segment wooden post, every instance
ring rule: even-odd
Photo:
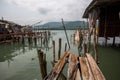
[[[28,36],[28,42],[30,45],[30,36]]]
[[[66,52],[67,47],[67,43],[65,43],[65,48],[64,52]]]
[[[24,36],[22,34],[22,44],[24,44]]]
[[[105,46],[107,46],[107,37],[105,37]]]
[[[46,54],[44,54],[43,59],[44,64],[45,76],[47,76],[47,66],[46,68],[47,64],[46,59]]]
[[[61,53],[61,39],[60,37],[59,42],[58,53],[58,61],[60,59]]]
[[[88,35],[87,39],[88,37],[87,48],[87,53],[91,52],[90,51],[91,40],[90,29],[89,31]]]
[[[94,37],[94,46],[95,58],[96,63],[98,63],[98,52],[96,39],[96,31],[95,33],[96,29],[96,28],[93,29]]]
[[[113,42],[112,46],[115,46],[115,35],[113,38]]]
[[[41,47],[42,45],[42,32],[41,34]]]
[[[52,41],[53,47],[53,62],[55,62],[55,41]]]
[[[88,53],[87,52],[87,46],[88,45],[84,44],[84,54]]]
[[[107,16],[108,18],[107,12],[107,8],[105,8],[105,27],[104,32],[105,42],[105,46],[107,46],[107,34],[106,36],[107,32],[107,25],[108,27],[107,22]]]
[[[46,76],[47,74],[46,70],[47,72],[46,67],[46,55],[40,50],[38,50],[38,55],[40,67],[41,73],[43,80]]]
[[[37,39],[35,35],[34,37],[34,42],[36,46],[37,44]]]
[[[20,41],[20,37],[18,35],[18,44]]]

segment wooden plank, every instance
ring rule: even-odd
[[[94,80],[94,78],[90,68],[87,60],[86,57],[79,57],[80,65],[81,69],[82,77],[83,80]]]
[[[68,61],[69,62],[68,67],[68,73],[67,80],[74,80],[75,78],[78,67],[78,64],[77,55],[73,54],[70,54]]]
[[[78,68],[77,71],[76,75],[75,80],[82,80],[80,74],[80,70]]]
[[[93,75],[95,79],[96,80],[106,80],[104,76],[98,66],[95,61],[90,54],[87,53],[86,56],[87,54],[87,58],[90,65],[90,67],[92,71]]]
[[[68,57],[70,53],[67,51],[67,53],[66,51],[62,57],[58,62],[53,68],[49,75],[44,78],[44,80],[57,80],[57,79],[59,76],[66,62],[66,57]]]

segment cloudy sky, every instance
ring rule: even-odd
[[[5,20],[9,20],[17,23],[22,25],[33,24],[40,21],[44,22],[57,21],[61,21],[61,18],[65,19],[63,20],[71,21],[82,20],[82,16],[84,12],[84,11],[89,4],[92,0],[0,0],[0,18],[3,17],[4,17]]]

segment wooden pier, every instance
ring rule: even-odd
[[[66,79],[69,80],[106,80],[104,76],[98,66],[95,61],[91,55],[92,54],[86,53],[86,56],[84,57],[80,57],[75,54],[69,53],[71,52],[66,51],[64,54],[58,61],[52,69],[50,73],[43,79],[46,80],[57,80],[61,74],[63,67],[64,69],[65,64],[69,63],[68,64],[68,68],[67,72],[68,72]]]
[[[4,34],[0,34],[0,38],[2,38],[1,42],[0,40],[0,45],[2,43],[6,43],[17,42],[22,41],[23,44],[24,42],[24,38],[27,38],[28,39],[28,43],[31,43],[32,39],[36,45],[37,41],[37,39],[40,38],[41,38],[41,39],[46,37],[46,34],[48,34],[48,33],[44,31],[42,32],[32,32],[26,33],[20,32],[16,33]],[[48,36],[49,35],[47,35],[47,36]],[[8,38],[9,38],[9,39],[8,40]]]

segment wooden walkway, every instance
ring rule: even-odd
[[[73,54],[71,54],[71,53],[67,51],[67,52],[64,53],[64,54],[55,65],[52,69],[50,73],[43,79],[46,80],[57,80],[62,73],[61,74],[63,67],[64,69],[65,64],[68,63],[68,67],[66,79],[69,80],[106,80],[104,76],[98,66],[95,61],[89,53],[88,54],[87,52],[85,57],[78,57],[77,55]]]
[[[5,43],[9,43],[17,41],[22,41],[25,39],[23,38],[27,38],[29,42],[32,38],[35,42],[37,38],[41,38],[42,39],[47,37],[50,36],[48,32],[42,31],[44,32],[32,32],[26,33],[22,32],[16,33],[4,34],[0,34],[0,44]]]

